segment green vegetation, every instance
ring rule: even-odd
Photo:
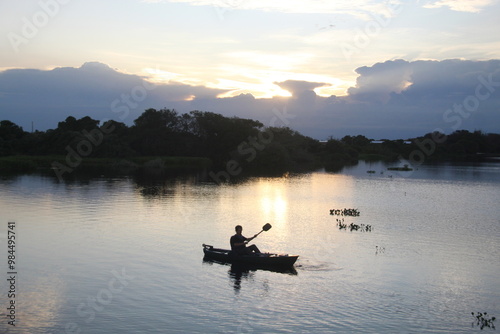
[[[489,317],[487,312],[482,313],[480,312],[476,312],[478,313],[471,312],[471,313],[475,320],[472,324],[472,327],[477,326],[475,327],[479,327],[482,331],[485,328],[490,328],[495,329],[494,321],[497,319],[494,317]]]
[[[330,211],[330,215],[348,216],[352,216],[355,217],[360,216],[360,213],[358,209],[355,209],[345,208],[343,209],[331,209]]]
[[[69,116],[54,129],[29,133],[10,121],[5,120],[0,122],[0,171],[29,171],[38,168],[53,168],[61,176],[78,168],[91,167],[114,168],[191,168],[221,170],[230,162],[239,166],[241,173],[275,174],[290,171],[310,170],[321,166],[321,143],[288,128],[269,127],[265,129],[262,123],[250,119],[232,118],[209,112],[193,111],[186,114],[179,114],[173,110],[164,109],[160,110],[148,109],[136,119],[131,127],[115,121],[100,122],[89,117],[79,119]]]
[[[370,225],[350,223],[349,225],[345,222],[345,218],[336,218],[337,225],[340,231],[341,230],[359,231],[364,232],[372,232],[372,226]],[[343,209],[330,209],[330,215],[358,217],[361,215],[358,209],[351,209],[345,208]]]
[[[404,159],[413,160],[416,151],[428,161],[458,159],[479,159],[500,154],[500,135],[460,130],[447,136],[439,133],[430,133],[410,141],[398,140],[383,140],[376,142],[361,135],[344,137],[340,139],[331,138],[324,143],[306,136],[287,127],[265,127],[260,121],[224,116],[211,112],[193,111],[184,115],[168,109],[148,109],[134,121],[132,126],[114,121],[101,122],[87,116],[79,119],[70,116],[58,124],[57,128],[44,131],[27,132],[9,120],[0,121],[0,172],[25,172],[37,169],[53,169],[59,177],[80,168],[123,168],[127,169],[148,168],[186,168],[209,169],[220,174],[213,174],[222,179],[232,176],[250,174],[266,174],[277,175],[287,172],[308,171],[323,167],[331,171],[341,170],[345,165],[356,164],[360,159],[394,161]]]

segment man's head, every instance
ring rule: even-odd
[[[235,228],[236,233],[241,233],[243,228],[242,227],[241,225],[236,225]]]

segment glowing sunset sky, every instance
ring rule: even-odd
[[[118,85],[138,76],[163,88],[149,95],[134,114],[139,115],[147,107],[174,107],[181,111],[199,109],[265,121],[266,112],[285,96],[288,108],[297,112],[293,128],[315,137],[362,133],[382,138],[389,129],[382,129],[389,116],[385,114],[364,116],[361,105],[374,104],[374,112],[390,112],[390,105],[399,96],[400,109],[406,109],[411,115],[394,117],[398,130],[391,135],[398,136],[422,123],[418,131],[430,132],[437,126],[447,131],[445,111],[475,92],[479,76],[500,82],[499,66],[495,60],[500,59],[500,2],[491,0],[387,1],[353,0],[346,1],[294,0],[123,0],[95,1],[63,0],[18,1],[9,0],[0,2],[0,34],[0,118],[12,120],[27,129],[33,118],[42,129],[55,127],[66,116],[91,114],[80,99],[71,100],[66,91],[64,104],[50,88],[41,98],[40,89],[50,83],[55,87],[68,86],[58,81],[53,69],[63,68],[75,70],[65,80],[78,82],[86,63],[94,64],[92,75],[100,85],[99,92],[88,92],[87,97],[96,119],[109,118],[110,104],[121,90],[114,90]],[[495,86],[487,100],[473,111],[485,117],[464,117],[460,127],[500,131],[490,123],[500,119],[498,105],[500,87]],[[443,94],[433,116],[421,112],[429,109],[421,100],[427,89],[435,93],[434,79],[423,79],[442,72]],[[237,98],[242,98],[252,96],[252,109],[233,110]],[[314,103],[305,103],[303,92],[313,92]],[[55,118],[46,124],[35,116],[46,108],[44,119]],[[36,81],[28,69],[38,69]],[[339,109],[341,105],[355,103],[352,108]],[[22,92],[22,103],[12,97]],[[450,87],[460,81],[462,88]],[[401,104],[403,94],[408,104]],[[450,68],[450,59],[457,62]]]

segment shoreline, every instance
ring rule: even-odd
[[[200,157],[176,157],[166,156],[142,157],[112,158],[88,158],[82,159],[80,163],[74,167],[75,170],[89,168],[97,168],[123,170],[152,169],[176,169],[180,168],[197,169],[209,168],[212,164],[211,159]],[[67,157],[62,155],[40,156],[34,156],[20,155],[18,156],[12,156],[0,157],[0,174],[4,173],[21,172],[34,172],[38,170],[47,170],[56,169],[53,164],[68,164]]]

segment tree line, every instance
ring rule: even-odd
[[[6,120],[0,121],[0,157],[31,156],[66,156],[71,153],[83,157],[123,159],[133,157],[153,157],[157,156],[184,157],[203,157],[211,160],[213,168],[226,168],[228,163],[240,166],[245,166],[245,170],[266,173],[309,170],[323,166],[333,170],[348,164],[356,163],[359,159],[386,160],[409,159],[418,149],[426,152],[428,160],[463,159],[479,158],[481,154],[492,155],[500,153],[500,134],[487,134],[477,131],[458,130],[449,135],[429,133],[410,142],[403,140],[383,140],[376,142],[361,135],[344,137],[340,139],[329,138],[325,143],[304,135],[287,127],[266,127],[259,121],[234,117],[227,117],[213,112],[197,111],[182,114],[170,109],[147,109],[129,126],[123,123],[111,120],[103,122],[91,118],[87,116],[79,119],[71,116],[58,123],[57,128],[44,131],[27,132],[13,122]]]

